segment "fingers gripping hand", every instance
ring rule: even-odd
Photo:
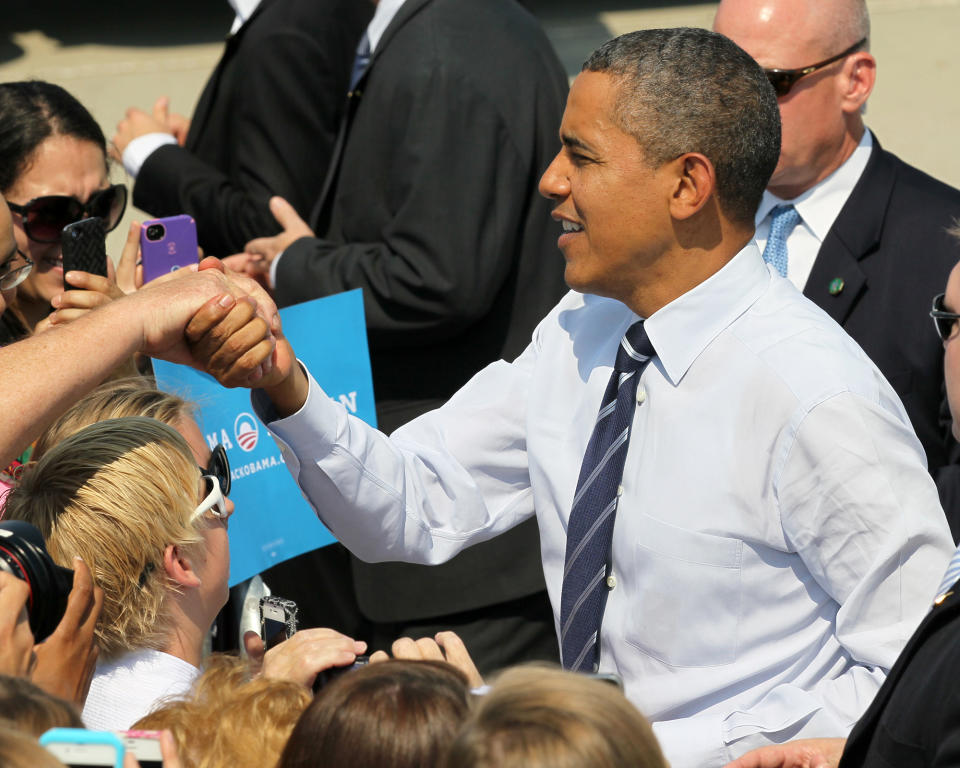
[[[186,328],[186,336],[194,359],[223,385],[228,387],[250,385],[271,371],[275,341],[266,322],[256,312],[257,304],[250,296],[244,296],[238,300],[225,317],[219,317],[218,308],[207,304],[191,319]]]
[[[263,659],[262,674],[271,679],[292,681],[308,687],[312,686],[317,676],[321,671],[337,666],[345,666],[353,663],[366,649],[366,643],[354,640],[334,630],[325,628],[317,628],[298,631],[294,636],[266,652]]]
[[[42,643],[35,647],[37,662],[32,675],[32,681],[47,692],[73,702],[82,708],[94,671],[98,654],[94,630],[103,606],[103,591],[95,586],[88,566],[79,558],[74,558],[74,579],[64,615],[54,632]]]

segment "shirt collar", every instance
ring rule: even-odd
[[[262,0],[228,0],[230,6],[234,11],[236,15],[229,34],[235,34],[239,29],[253,14],[261,4]]]
[[[657,311],[646,320],[644,327],[666,374],[674,386],[678,384],[699,354],[758,299],[770,283],[771,275],[763,261],[756,242],[752,240],[721,269],[703,282]]]
[[[374,15],[367,28],[366,33],[370,43],[371,54],[375,50],[383,34],[396,14],[403,5],[406,0],[379,0]]]
[[[872,135],[869,130],[865,130],[860,142],[848,159],[829,176],[808,190],[792,200],[782,200],[768,191],[764,192],[755,221],[759,225],[776,205],[793,204],[803,220],[820,242],[824,240],[843,206],[866,167],[873,146]]]

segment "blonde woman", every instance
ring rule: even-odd
[[[96,629],[101,655],[83,712],[83,720],[90,729],[125,729],[148,712],[159,698],[185,693],[199,673],[204,636],[227,597],[229,565],[227,522],[234,505],[223,495],[218,478],[202,470],[184,438],[170,426],[146,417],[123,417],[89,425],[53,446],[26,475],[8,500],[7,516],[32,522],[42,530],[53,559],[66,564],[77,554],[90,566],[96,583],[104,589],[104,607]]]

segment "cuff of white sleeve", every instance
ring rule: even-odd
[[[125,149],[122,156],[123,165],[129,175],[135,179],[139,174],[143,164],[152,153],[162,146],[177,143],[175,137],[169,133],[155,132],[142,135],[132,140]]]
[[[284,252],[282,251],[276,255],[272,261],[269,268],[269,281],[271,289],[275,288],[277,284],[277,275],[278,265],[282,257]]]

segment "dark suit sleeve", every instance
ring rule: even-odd
[[[319,239],[302,239],[288,248],[278,264],[276,294],[282,306],[359,287],[363,289],[368,330],[386,335],[397,345],[419,345],[452,337],[486,314],[510,270],[520,246],[522,224],[534,196],[536,170],[523,161],[510,127],[497,108],[474,89],[468,80],[440,68],[401,80],[388,99],[374,103],[371,91],[364,96],[367,114],[354,122],[334,202],[334,225],[345,244]],[[390,152],[379,155],[389,167],[371,167],[370,172],[381,177],[365,180],[350,164],[359,147],[370,147],[379,141],[389,142]],[[371,109],[390,126],[377,136],[369,130]]]
[[[334,143],[343,94],[340,86],[345,76],[338,71],[347,66],[338,55],[305,34],[286,31],[265,36],[247,45],[236,67],[242,88],[222,107],[233,112],[222,140],[236,147],[230,172],[224,173],[182,148],[174,145],[158,148],[144,163],[134,189],[134,203],[157,217],[187,213],[197,220],[199,240],[209,253],[222,256],[241,251],[248,240],[280,231],[267,206],[271,195],[284,196],[305,218],[320,191]]]

